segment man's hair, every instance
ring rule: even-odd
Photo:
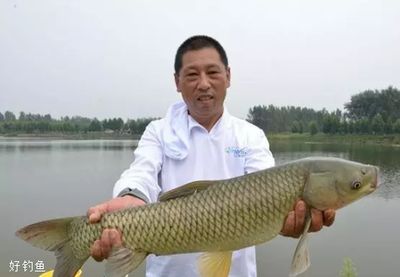
[[[228,67],[228,59],[226,53],[224,49],[218,41],[208,36],[202,35],[198,35],[190,37],[186,40],[180,45],[178,49],[175,57],[175,61],[174,65],[175,73],[178,74],[182,66],[182,58],[185,53],[189,51],[200,50],[204,48],[214,48],[219,54],[221,60],[225,67]]]

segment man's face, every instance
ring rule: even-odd
[[[204,48],[199,50],[189,51],[184,54],[182,58],[182,67],[177,75],[175,73],[175,80],[178,92],[181,92],[184,100],[188,107],[191,116],[200,122],[210,120],[221,115],[223,111],[223,103],[226,95],[226,91],[230,84],[230,69],[225,67],[221,60],[218,52],[213,48]]]

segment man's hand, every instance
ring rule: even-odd
[[[127,195],[127,196],[115,198],[90,208],[87,213],[88,218],[90,223],[94,223],[99,222],[101,218],[104,213],[111,212],[127,208],[146,204],[143,200],[142,200],[133,196]],[[91,248],[91,256],[97,261],[101,261],[108,258],[113,246],[122,246],[122,236],[120,231],[116,229],[104,229],[102,235],[100,239],[95,241]]]
[[[299,200],[295,205],[294,210],[290,212],[286,218],[285,222],[280,234],[284,236],[292,237],[297,238],[303,233],[305,222],[307,207],[305,201]],[[333,224],[335,217],[335,210],[329,209],[324,211],[320,211],[316,209],[311,209],[311,216],[312,220],[309,232],[316,232],[321,230],[323,226],[329,226]]]

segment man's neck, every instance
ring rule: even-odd
[[[223,111],[210,117],[205,118],[193,116],[188,110],[188,112],[192,117],[194,119],[209,132],[211,131],[211,130],[221,117],[223,113]]]

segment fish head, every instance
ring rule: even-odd
[[[378,167],[341,159],[333,158],[323,158],[321,159],[312,161],[309,165],[309,173],[303,194],[303,199],[311,206],[320,210],[325,210],[329,208],[338,209],[343,207],[375,191],[378,186],[378,177],[379,171]]]

